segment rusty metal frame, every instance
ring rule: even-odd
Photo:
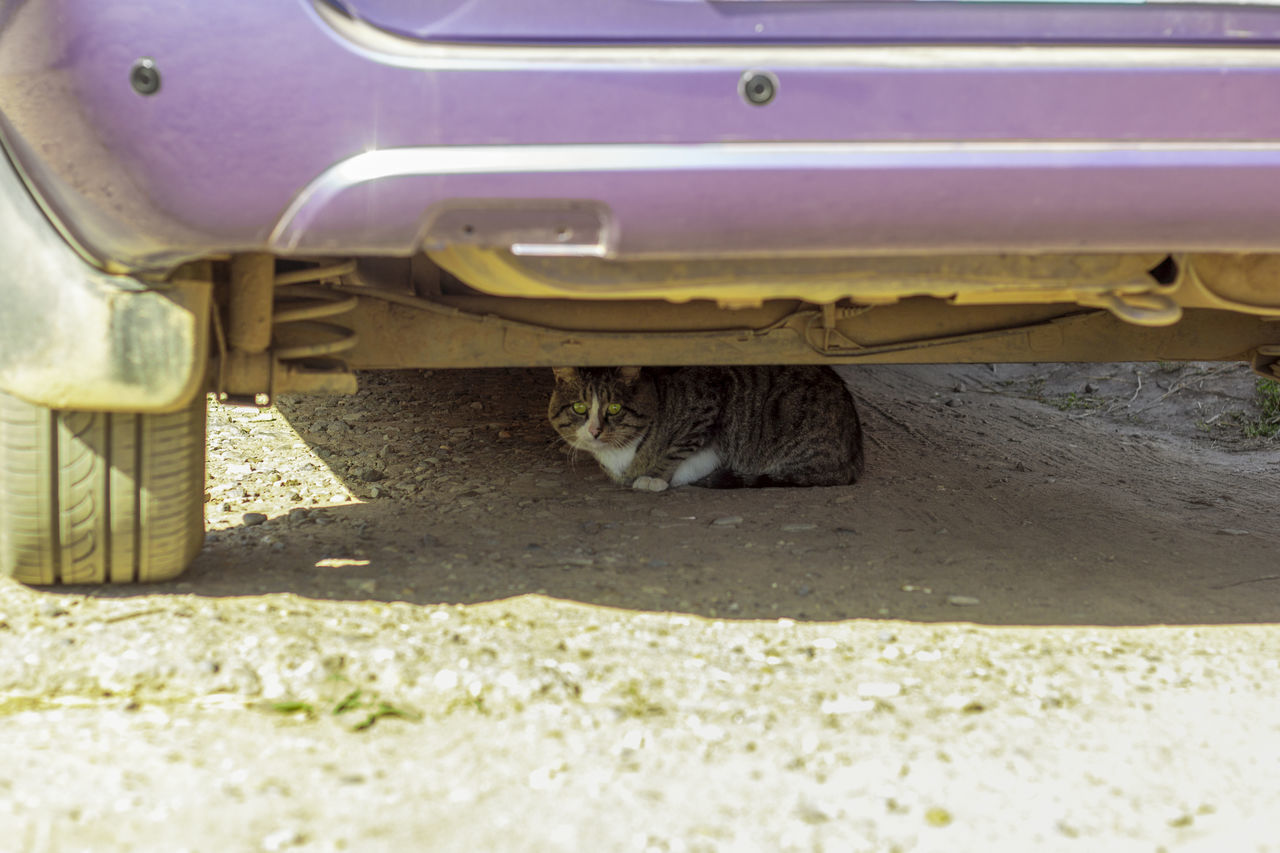
[[[244,402],[285,391],[341,394],[354,389],[353,369],[641,364],[819,363],[912,363],[1173,360],[1265,360],[1280,343],[1280,290],[1248,285],[1247,276],[1273,265],[1231,256],[1182,256],[1169,260],[1164,274],[1136,275],[1161,256],[932,258],[832,259],[757,266],[760,276],[732,292],[730,277],[747,278],[752,268],[735,262],[618,267],[616,279],[601,283],[607,298],[593,298],[588,275],[610,270],[607,265],[578,269],[572,295],[493,295],[441,277],[439,267],[424,257],[381,266],[321,259],[299,271],[265,274],[270,256],[233,259],[226,277],[227,330],[216,329],[216,389]],[[341,313],[341,323],[309,324],[300,341],[283,334],[291,321],[309,321]],[[282,307],[281,287],[317,281],[296,289],[306,298],[301,306]],[[541,274],[566,269],[558,260],[540,260]],[[799,296],[852,294],[818,303]],[[789,298],[762,298],[776,286]],[[670,298],[654,298],[653,287],[662,288]],[[341,356],[325,364],[309,356]],[[534,290],[557,290],[544,279]],[[272,334],[263,348],[264,328]]]

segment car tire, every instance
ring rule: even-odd
[[[202,395],[181,411],[165,414],[130,414],[52,410],[0,393],[0,573],[30,584],[92,584],[166,581],[180,574],[199,552],[204,536],[205,401]]]

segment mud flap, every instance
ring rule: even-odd
[[[60,235],[28,191],[6,156],[0,164],[0,295],[5,307],[0,313],[0,391],[48,408],[145,413],[176,411],[189,403],[201,389],[206,365],[210,287],[204,282],[151,284],[132,277],[108,274],[87,263]]]

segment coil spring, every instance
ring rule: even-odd
[[[274,303],[273,350],[278,360],[313,367],[346,368],[346,363],[339,355],[352,349],[358,344],[357,334],[350,328],[331,321],[331,319],[354,310],[358,302],[358,296],[340,293],[326,286],[355,271],[356,263],[352,261],[276,273],[274,280]]]

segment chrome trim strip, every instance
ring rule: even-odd
[[[381,64],[419,70],[558,70],[606,67],[613,70],[728,69],[763,68],[962,70],[1079,68],[1093,70],[1280,68],[1280,49],[1257,47],[1123,45],[1119,47],[1068,45],[701,45],[634,44],[618,45],[540,45],[425,42],[392,33],[340,13],[323,0],[310,0],[309,7],[323,26],[348,47]]]
[[[1280,166],[1280,141],[1260,142],[1135,142],[1092,141],[849,143],[580,144],[507,146],[429,146],[368,151],[335,164],[310,182],[284,211],[269,237],[271,247],[284,252],[296,248],[307,223],[297,224],[304,212],[321,210],[345,190],[392,178],[514,174],[677,172],[686,171],[832,170],[882,170],[900,168],[984,169],[1152,166]]]

